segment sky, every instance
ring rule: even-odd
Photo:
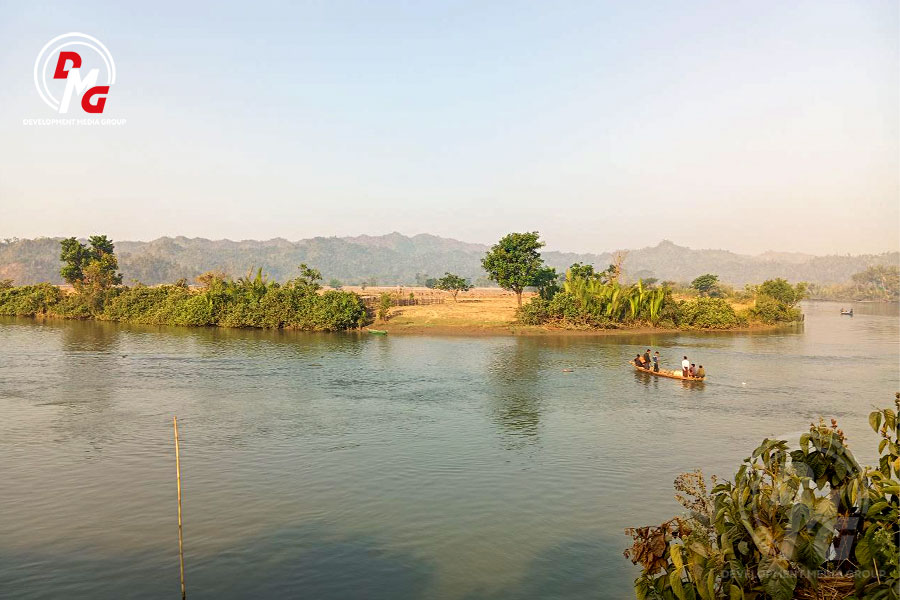
[[[721,248],[750,254],[771,250],[830,254],[882,252],[900,248],[900,19],[897,1],[816,2],[228,2],[0,2],[0,238],[107,234],[115,240],[148,240],[164,235],[231,239],[427,233],[488,244],[509,231],[539,231],[550,249],[589,252],[654,245],[664,238],[693,248]],[[33,78],[34,61],[48,40],[72,31],[99,38],[114,57],[117,74],[102,117],[126,121],[120,126],[34,126],[24,120],[87,116],[76,108],[59,116],[38,97]]]

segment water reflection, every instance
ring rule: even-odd
[[[495,349],[487,367],[488,381],[491,388],[489,394],[494,419],[501,427],[504,446],[509,449],[517,449],[536,442],[539,431],[540,419],[540,379],[542,363],[541,347],[536,340],[528,338],[513,338]]]
[[[241,554],[230,551],[201,554],[188,548],[185,578],[188,595],[191,599],[270,598],[308,597],[324,600],[341,600],[354,597],[378,600],[410,600],[428,597],[435,578],[435,565],[407,552],[391,549],[385,540],[370,536],[349,536],[326,526],[310,524],[267,531],[255,537],[241,540]],[[177,558],[158,551],[140,553],[126,552],[114,556],[85,551],[45,555],[30,553],[13,556],[0,555],[0,590],[19,590],[15,597],[21,599],[36,597],[27,592],[21,594],[22,584],[40,581],[54,591],[53,598],[96,598],[97,581],[102,581],[102,598],[174,598],[178,592]],[[165,563],[174,577],[161,577],[161,572],[146,569],[146,565]],[[23,565],[19,570],[11,571],[1,567],[14,562]],[[267,557],[265,561],[248,563],[244,556]]]

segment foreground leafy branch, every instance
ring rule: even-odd
[[[895,600],[900,596],[900,557],[897,540],[900,533],[900,446],[898,420],[900,393],[894,407],[872,412],[868,423],[880,437],[878,468],[860,467],[836,422],[811,424],[809,432],[800,437],[798,449],[790,451],[786,441],[766,439],[743,463],[731,481],[714,482],[710,492],[700,472],[684,474],[675,480],[676,498],[688,512],[660,525],[627,529],[634,542],[624,555],[643,568],[635,583],[636,598],[676,600],[827,598]]]

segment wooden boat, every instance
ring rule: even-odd
[[[853,316],[853,311],[851,308],[849,311],[841,310],[840,314],[842,315],[849,316]]]
[[[629,365],[634,368],[637,372],[651,375],[679,380],[692,383],[699,382],[704,382],[706,378],[686,378],[681,375],[680,372],[674,372],[662,369],[658,372],[653,371],[652,369],[648,370],[638,366],[629,361]]]
[[[370,329],[367,329],[368,333],[376,335],[387,335],[388,332],[385,330],[381,330],[373,329],[369,328]]]

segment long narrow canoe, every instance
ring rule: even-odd
[[[678,372],[674,372],[666,370],[660,370],[659,372],[655,372],[651,369],[649,370],[639,367],[632,362],[627,363],[634,368],[638,372],[660,377],[670,378],[692,383],[697,382],[703,382],[706,378],[685,378]]]
[[[384,330],[380,330],[374,329],[369,328],[370,329],[367,329],[368,333],[376,335],[387,335],[388,332]]]

